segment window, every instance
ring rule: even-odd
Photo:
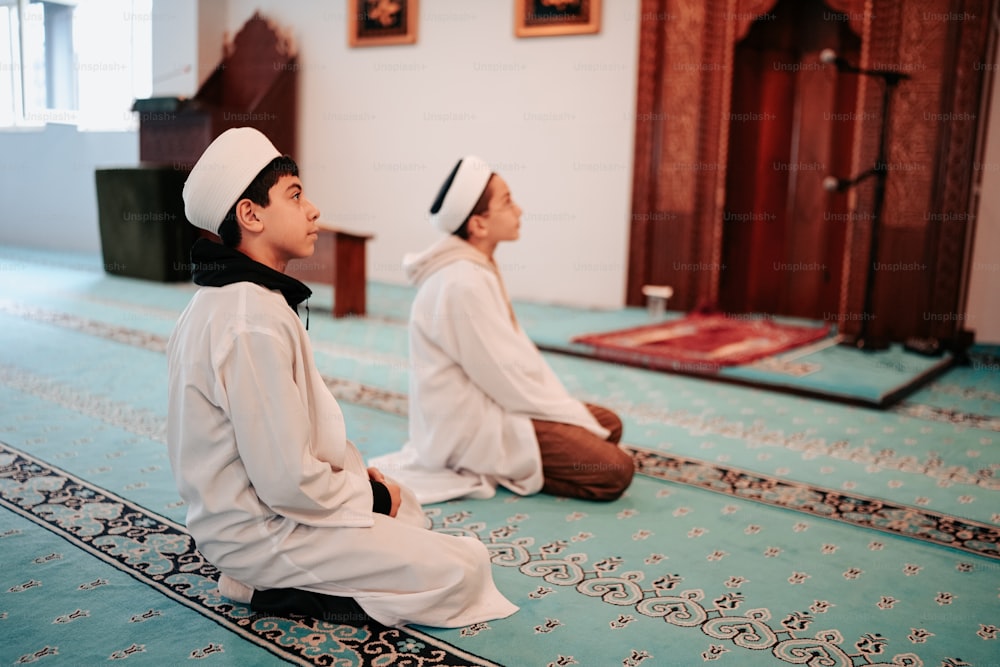
[[[152,86],[152,0],[0,0],[0,127],[38,126],[48,122],[74,123],[82,130],[132,130],[138,125],[131,108],[134,99],[150,96]]]

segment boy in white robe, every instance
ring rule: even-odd
[[[446,180],[431,209],[432,223],[447,235],[422,253],[404,257],[404,270],[418,289],[410,312],[409,337],[411,367],[409,401],[409,440],[401,451],[371,461],[410,486],[422,502],[435,502],[463,496],[491,497],[499,484],[523,496],[541,491],[556,495],[606,501],[618,498],[630,484],[635,469],[631,456],[617,445],[623,428],[620,419],[608,409],[584,404],[570,396],[516,320],[493,255],[498,243],[518,239],[521,210],[513,200],[507,183],[476,156],[462,158]]]
[[[370,617],[386,625],[420,624],[453,628],[510,615],[517,610],[494,586],[488,552],[479,540],[432,532],[413,494],[365,464],[359,451],[346,437],[343,414],[316,367],[309,339],[295,308],[311,294],[307,286],[283,273],[289,260],[312,255],[320,211],[304,196],[296,165],[255,128],[228,129],[211,144],[193,168],[183,190],[186,216],[195,225],[222,237],[222,245],[202,238],[192,248],[193,278],[201,287],[181,315],[168,343],[168,453],[179,491],[187,506],[187,526],[204,557],[221,571],[221,594],[264,611],[312,613],[357,609],[360,616],[327,618],[347,622]]]

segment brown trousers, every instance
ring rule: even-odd
[[[617,499],[630,484],[635,469],[631,456],[617,445],[622,435],[622,422],[615,413],[603,407],[587,404],[586,406],[601,425],[611,432],[606,441],[581,427],[552,421],[532,420],[540,448],[544,478],[542,492],[553,495],[593,500],[608,501]]]

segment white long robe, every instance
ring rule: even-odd
[[[420,285],[411,310],[409,329],[410,372],[409,391],[409,440],[400,451],[372,459],[372,463],[408,485],[424,504],[465,496],[490,498],[499,484],[521,495],[537,493],[543,485],[543,472],[537,440],[531,418],[578,425],[606,439],[608,433],[579,400],[573,399],[542,357],[537,347],[517,324],[497,268],[486,256],[458,237],[447,236],[422,253],[405,257],[403,266],[412,282]]]
[[[494,586],[487,549],[475,538],[451,536],[427,530],[422,512],[412,493],[404,490],[404,504],[397,519],[372,512],[373,494],[361,454],[347,438],[342,413],[315,366],[311,346],[302,323],[280,293],[247,281],[199,289],[181,316],[167,346],[169,372],[168,451],[179,492],[187,504],[187,526],[204,556],[224,573],[257,589],[287,587],[355,598],[368,615],[387,625],[414,623],[443,627],[457,627],[510,615],[517,610]]]

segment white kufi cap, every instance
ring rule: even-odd
[[[186,217],[193,225],[216,234],[226,215],[253,180],[270,162],[281,154],[264,134],[255,128],[243,127],[226,130],[210,144],[194,166],[184,185],[183,196]]]
[[[462,158],[442,186],[430,210],[430,218],[433,225],[441,231],[450,234],[456,231],[470,215],[476,203],[485,190],[492,173],[488,164],[474,155],[469,155]]]

